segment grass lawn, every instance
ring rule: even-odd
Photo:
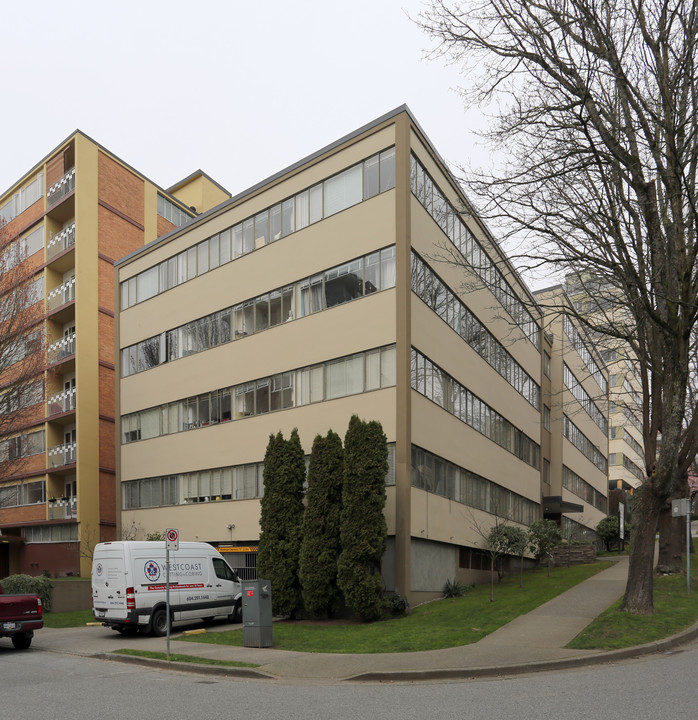
[[[444,599],[418,606],[407,616],[374,623],[340,623],[284,622],[273,624],[274,648],[310,652],[365,653],[408,652],[452,647],[473,643],[519,616],[532,610],[585,579],[608,567],[609,562],[598,562],[593,564],[566,568],[560,567],[553,569],[549,578],[546,570],[524,573],[524,587],[519,589],[519,575],[509,576],[495,586],[495,600],[492,604],[489,599],[489,585],[483,585],[470,589],[462,598]],[[237,630],[193,635],[182,639],[188,641],[242,646],[244,634]]]
[[[169,662],[183,662],[218,666],[235,667],[255,668],[260,666],[254,664],[233,661],[229,661],[206,658],[183,654],[177,654],[171,653],[169,657]],[[152,659],[167,660],[167,654],[163,652],[147,651],[139,650],[123,649],[115,651],[115,654],[127,655]]]
[[[655,614],[651,616],[640,616],[618,611],[620,600],[596,619],[568,645],[569,648],[610,650],[634,646],[671,636],[689,627],[698,620],[698,568],[692,559],[692,571],[691,594],[687,596],[686,575],[654,576],[654,602]]]
[[[79,627],[83,626],[88,622],[95,622],[92,610],[79,610],[81,611],[61,612],[58,613],[48,612],[43,613],[44,626],[54,628],[62,628]]]

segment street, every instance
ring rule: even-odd
[[[266,720],[349,719],[353,720],[447,718],[495,720],[516,716],[524,719],[591,720],[620,716],[643,720],[694,718],[696,714],[695,669],[698,663],[698,641],[669,653],[611,665],[498,679],[451,683],[399,684],[326,684],[309,686],[298,682],[283,684],[272,681],[244,681],[214,676],[171,672],[36,649],[17,653],[4,639],[0,644],[0,664],[3,670],[0,696],[3,717],[25,720],[47,717],[76,720],[117,720],[127,716],[150,720],[195,717],[205,720],[216,718],[262,718]]]

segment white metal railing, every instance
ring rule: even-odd
[[[49,460],[49,467],[54,468],[71,464],[76,462],[76,442],[74,441],[69,443],[65,443],[61,445],[50,447],[48,452]]]
[[[48,355],[49,363],[53,363],[58,362],[70,356],[75,354],[76,333],[73,332],[50,344],[48,348]]]
[[[49,312],[75,299],[75,277],[72,277],[70,280],[66,281],[59,286],[50,291],[47,297],[47,305]]]
[[[75,244],[75,223],[72,223],[72,225],[68,226],[55,235],[51,237],[47,245],[47,258],[50,259]]]
[[[74,387],[52,395],[48,399],[48,412],[49,416],[66,412],[72,411],[76,409],[76,389]]]
[[[72,519],[77,517],[77,498],[73,497],[68,498],[49,499],[48,504],[50,520],[59,519]]]
[[[46,192],[47,206],[50,206],[54,204],[64,197],[75,188],[75,168],[72,168],[57,182],[52,185]]]

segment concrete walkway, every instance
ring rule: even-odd
[[[446,649],[408,653],[360,654],[305,653],[264,648],[250,648],[186,642],[176,639],[182,635],[175,634],[170,643],[170,652],[256,664],[256,669],[225,669],[203,666],[183,666],[188,670],[196,667],[196,672],[212,672],[241,677],[326,683],[345,680],[364,681],[406,681],[503,675],[602,662],[640,654],[642,649],[635,648],[611,653],[564,649],[566,645],[597,616],[622,596],[627,578],[628,558],[623,556],[610,568],[590,578],[529,613],[518,618],[474,644]],[[68,630],[44,629],[36,634],[33,646],[38,649],[93,655],[133,662],[131,657],[107,655],[117,649],[126,648],[166,651],[166,639],[145,637],[126,638],[98,626]],[[661,643],[643,647],[647,653],[659,649]],[[183,667],[178,663],[169,665],[173,670]],[[686,633],[698,634],[698,626]]]

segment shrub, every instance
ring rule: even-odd
[[[44,611],[50,611],[52,586],[49,578],[43,575],[36,577],[23,574],[14,574],[0,581],[4,593],[11,594],[30,594],[40,596]]]
[[[407,598],[394,591],[390,591],[385,594],[386,604],[387,604],[390,615],[395,616],[400,616],[406,614],[409,608],[409,602]]]
[[[306,506],[303,523],[299,571],[304,606],[307,613],[317,616],[324,615],[333,616],[341,603],[342,596],[337,584],[337,561],[340,550],[340,518],[342,493],[343,451],[341,438],[331,430],[326,437],[316,436],[311,452],[307,476]]]
[[[453,580],[447,579],[444,585],[442,590],[444,598],[452,598],[461,597],[466,591],[466,587],[454,579]]]
[[[376,620],[382,618],[388,609],[381,572],[381,561],[385,548],[387,528],[383,510],[386,502],[385,479],[388,469],[388,454],[386,437],[378,421],[364,422],[355,415],[351,418],[345,438],[342,507],[340,524],[341,552],[338,562],[338,583],[351,610],[363,620]]]
[[[257,568],[258,577],[267,579],[271,582],[273,611],[275,615],[296,617],[302,605],[298,573],[303,511],[303,485],[305,478],[305,459],[298,433],[295,428],[287,442],[280,432],[270,437],[264,461],[264,494],[261,500],[260,535]]]

